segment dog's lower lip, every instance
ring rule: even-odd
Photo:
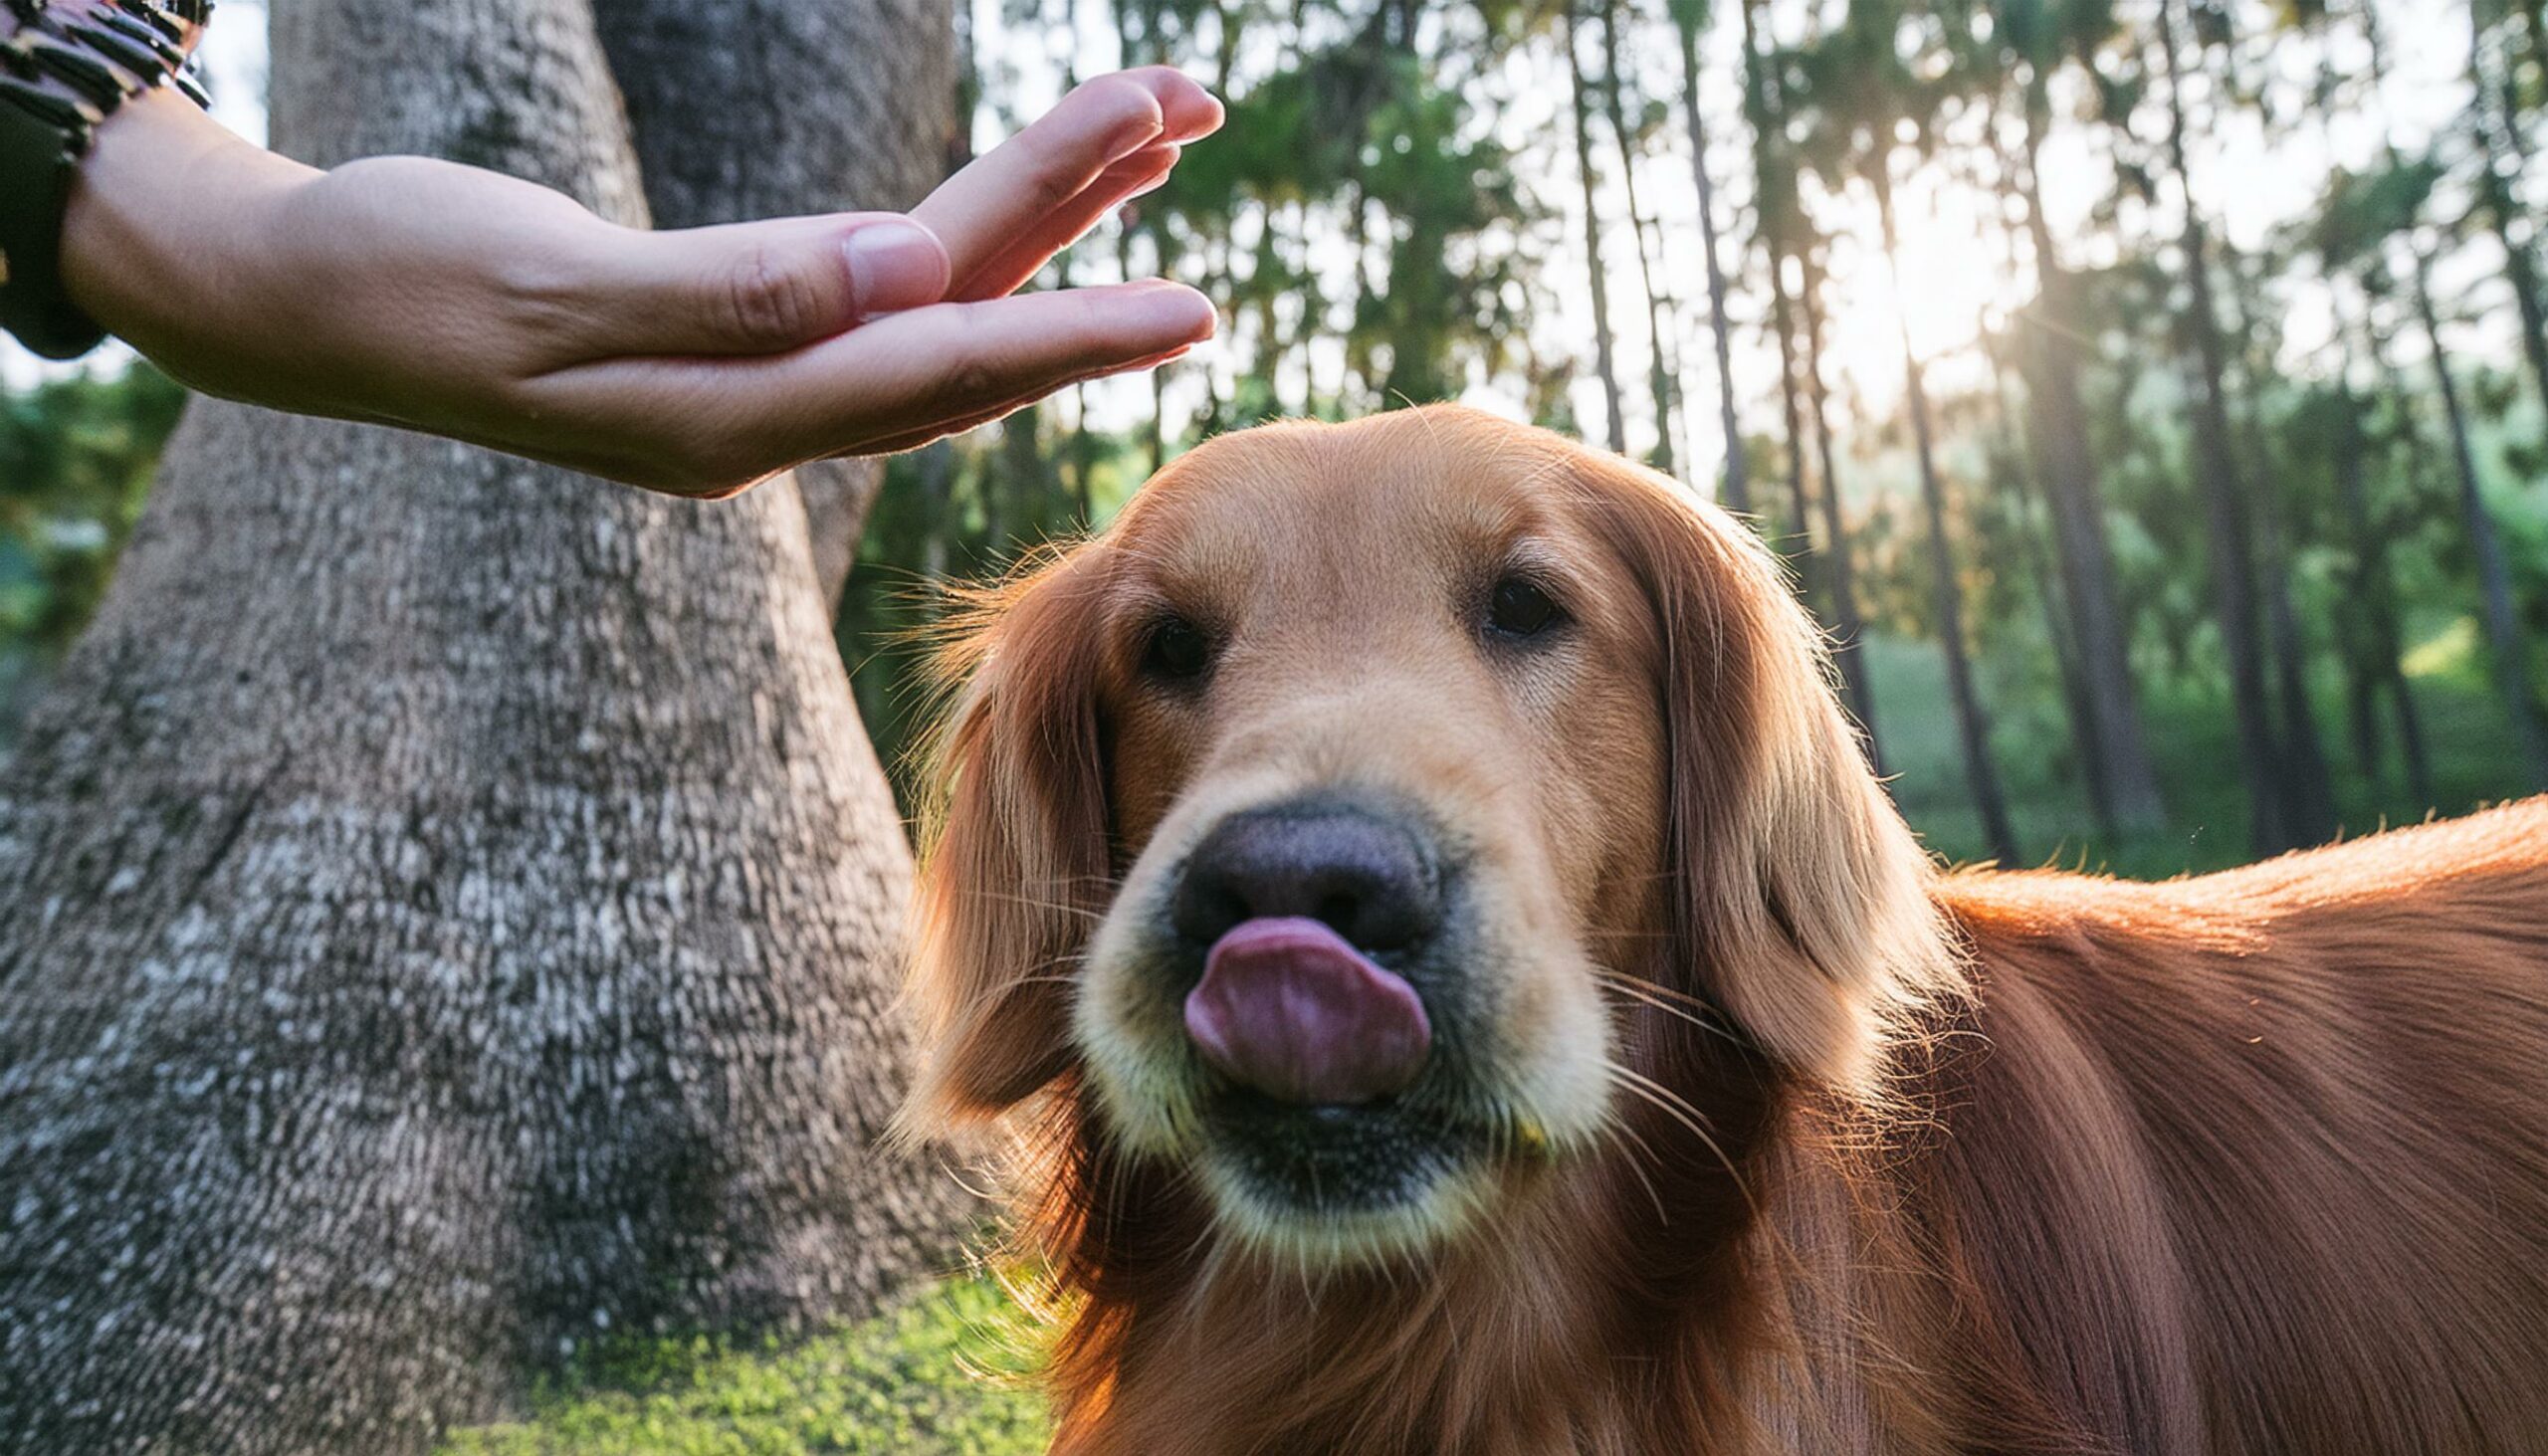
[[[1288,1102],[1248,1088],[1232,1086],[1225,1095],[1226,1101],[1251,1116],[1270,1118],[1289,1117],[1308,1120],[1327,1126],[1343,1126],[1393,1115],[1401,1098],[1395,1094],[1360,1104],[1327,1103],[1309,1104]]]

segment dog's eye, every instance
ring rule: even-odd
[[[1198,676],[1210,665],[1211,641],[1200,628],[1180,617],[1168,617],[1153,628],[1144,657],[1144,670],[1157,677],[1169,680],[1187,680]]]
[[[1536,585],[1522,577],[1505,577],[1494,584],[1489,605],[1489,626],[1495,632],[1512,637],[1528,637],[1536,635],[1562,620],[1563,614],[1554,601]]]

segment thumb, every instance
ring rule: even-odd
[[[587,321],[605,352],[648,355],[758,354],[781,352],[842,333],[867,317],[933,304],[944,296],[951,276],[947,251],[932,231],[899,214],[877,213],[789,219],[623,236],[626,255]]]

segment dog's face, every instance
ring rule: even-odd
[[[1540,462],[1470,451],[1408,449],[1394,431],[1295,438],[1309,450],[1248,450],[1180,473],[1123,523],[1102,702],[1112,727],[1111,797],[1129,869],[1092,941],[1074,1009],[1073,1034],[1106,1114],[1130,1150],[1190,1161],[1231,1223],[1261,1241],[1332,1250],[1384,1246],[1455,1224],[1491,1190],[1502,1162],[1591,1141],[1607,1108],[1609,1032],[1597,978],[1624,938],[1652,929],[1663,828],[1663,738],[1633,579],[1549,487]]]
[[[1748,533],[1665,483],[1565,442],[1460,410],[1428,410],[1342,427],[1286,426],[1221,438],[1164,472],[1107,534],[998,601],[968,651],[972,681],[950,739],[955,792],[926,880],[920,991],[937,1022],[928,1092],[948,1111],[994,1111],[1074,1069],[1115,1152],[1180,1164],[1200,1181],[1223,1228],[1245,1244],[1316,1262],[1419,1252],[1466,1229],[1540,1170],[1598,1146],[1620,1088],[1651,1085],[1653,1053],[1617,1009],[1674,997],[1718,1007],[1800,1076],[1862,1080],[1883,1002],[1901,988],[1880,942],[1925,916],[1915,854],[1869,780],[1820,681],[1811,635]]]

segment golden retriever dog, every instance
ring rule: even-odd
[[[1217,438],[1167,468],[1106,532],[983,598],[949,655],[957,690],[924,883],[915,984],[932,1047],[913,1124],[1004,1128],[1024,1226],[1061,1289],[1053,1371],[1059,1451],[1124,1456],[1444,1453],[2389,1453],[2548,1452],[2548,799],[2171,884],[1938,868],[1904,828],[1833,698],[1819,638],[1754,534],[1665,479],[1556,437],[1455,408],[1335,425],[1287,424]]]

